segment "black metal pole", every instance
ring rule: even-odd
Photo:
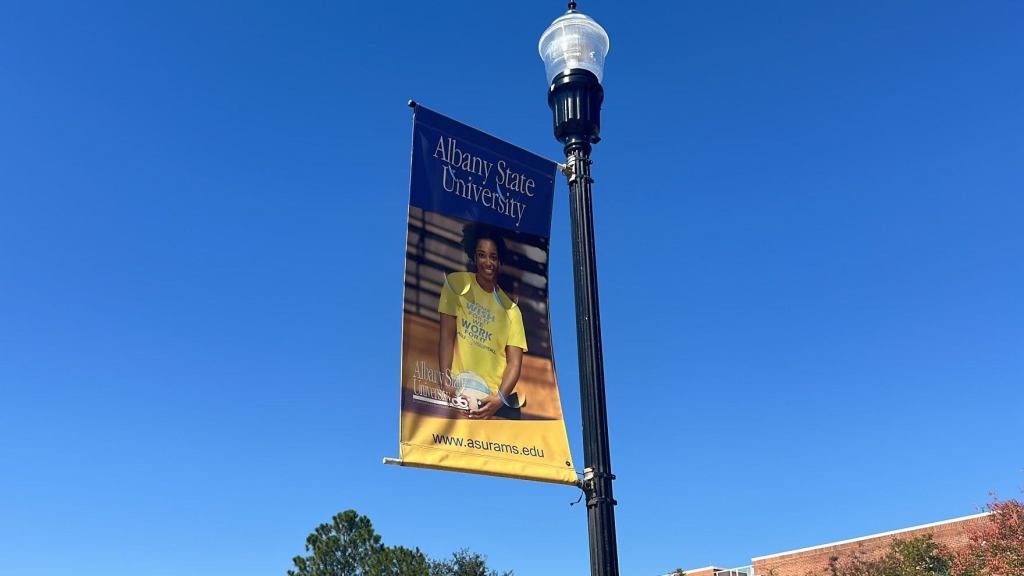
[[[570,179],[570,207],[572,231],[582,418],[586,469],[583,488],[586,494],[591,557],[591,575],[596,576],[618,576],[617,542],[615,528],[612,480],[606,406],[593,222],[589,150],[591,145],[577,146],[568,157],[574,172]]]
[[[596,76],[585,70],[572,70],[560,74],[553,79],[548,100],[554,114],[556,138],[564,144],[569,178],[578,350],[585,465],[582,487],[586,495],[592,576],[619,576],[613,493],[607,418],[592,206],[592,180],[590,173],[592,144],[599,141],[600,123],[600,108],[603,101],[603,90]]]

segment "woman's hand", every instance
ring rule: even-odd
[[[502,406],[502,400],[496,395],[490,395],[485,398],[480,400],[479,408],[475,410],[471,409],[468,414],[469,419],[488,419],[494,415]]]

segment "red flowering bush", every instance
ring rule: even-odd
[[[1024,503],[1016,500],[999,501],[995,500],[987,507],[991,513],[989,521],[974,529],[969,536],[970,541],[967,547],[960,551],[955,557],[952,574],[956,576],[1024,576]]]

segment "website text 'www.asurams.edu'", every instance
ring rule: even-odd
[[[478,450],[490,451],[494,452],[517,455],[524,455],[542,458],[544,457],[544,450],[533,446],[518,446],[510,444],[476,440],[471,438],[453,437],[441,434],[433,434],[433,441],[435,445],[462,447]]]

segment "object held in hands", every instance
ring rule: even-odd
[[[460,410],[466,411],[479,409],[480,405],[480,401],[486,398],[490,395],[490,389],[480,376],[471,371],[464,371],[453,379],[453,384],[455,392],[451,402],[453,407]]]

